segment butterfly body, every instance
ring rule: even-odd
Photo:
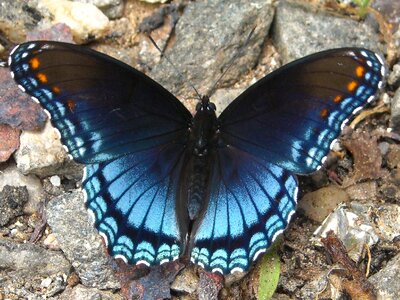
[[[14,78],[22,89],[43,105],[61,136],[62,141],[75,160],[86,165],[82,185],[86,198],[86,205],[96,227],[105,240],[110,255],[132,264],[158,265],[188,254],[191,261],[210,271],[225,274],[249,269],[251,262],[257,259],[287,227],[296,207],[298,184],[294,173],[310,174],[321,166],[332,144],[350,117],[374,99],[376,92],[382,87],[385,74],[384,63],[380,56],[366,49],[346,48],[324,51],[291,63],[265,77],[238,97],[216,118],[214,105],[204,96],[199,103],[194,116],[170,93],[144,74],[106,55],[75,45],[44,41],[37,41],[18,45],[10,55],[9,64]]]

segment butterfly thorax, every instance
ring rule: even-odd
[[[204,206],[207,193],[207,189],[209,178],[211,161],[213,158],[212,152],[214,151],[217,139],[217,118],[215,112],[215,105],[209,101],[209,97],[203,97],[201,102],[197,106],[191,129],[189,152],[189,160],[186,169],[187,179],[187,184],[186,188],[187,192],[187,200],[189,219],[193,220],[197,219],[201,210]]]
[[[215,111],[216,107],[212,102],[210,102],[208,96],[203,96],[201,102],[199,102],[196,108],[196,113],[193,119],[193,123],[191,129],[191,139],[193,150],[193,155],[201,157],[207,155],[215,143],[217,136],[216,137],[217,127],[217,119]]]

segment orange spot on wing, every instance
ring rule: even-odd
[[[30,64],[32,69],[37,69],[39,67],[40,63],[39,59],[36,57],[35,57],[30,60]]]
[[[338,96],[335,96],[334,100],[333,98],[334,103],[338,103],[342,100],[342,96],[340,95],[336,95]]]
[[[76,105],[74,101],[72,100],[67,100],[66,102],[67,106],[72,113],[74,110]]]
[[[52,89],[52,90],[55,94],[59,94],[61,91],[61,90],[58,86],[54,86]]]
[[[358,77],[362,77],[363,76],[365,72],[365,68],[361,66],[358,66],[356,69],[356,74]]]
[[[321,110],[320,113],[321,118],[325,119],[328,115],[329,114],[329,110],[326,108],[325,108]]]
[[[36,76],[41,83],[47,83],[48,80],[46,75],[43,73],[38,73],[37,76]]]
[[[357,82],[355,81],[351,81],[347,86],[347,88],[349,92],[353,92],[357,86]]]

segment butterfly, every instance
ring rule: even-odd
[[[271,73],[243,92],[217,118],[215,105],[205,96],[198,102],[194,116],[169,92],[144,74],[117,60],[85,47],[64,43],[45,41],[34,41],[19,45],[10,53],[9,62],[12,76],[22,90],[43,106],[73,159],[86,166],[82,184],[88,210],[111,255],[131,264],[159,265],[185,256],[208,271],[224,274],[247,270],[286,228],[296,209],[298,183],[295,174],[308,174],[320,169],[332,144],[350,118],[367,104],[373,101],[378,90],[382,88],[385,71],[384,61],[378,54],[362,48],[345,48],[323,51],[290,63]]]

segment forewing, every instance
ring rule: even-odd
[[[365,49],[351,48],[344,48],[317,53],[291,63],[268,75],[243,93],[226,108],[219,117],[221,138],[226,143],[296,173],[309,173],[315,171],[323,163],[332,143],[338,136],[342,127],[352,115],[374,99],[374,95],[381,88],[385,71],[383,60],[375,53]]]
[[[70,153],[76,161],[83,163],[96,163],[111,160],[126,154],[151,148],[173,140],[182,140],[186,138],[191,116],[187,109],[170,93],[148,77],[125,64],[110,57],[80,46],[58,42],[36,41],[19,45],[10,53],[9,63],[12,75],[21,88],[42,104],[45,109],[50,113],[53,125],[60,131],[63,144],[67,146]]]

